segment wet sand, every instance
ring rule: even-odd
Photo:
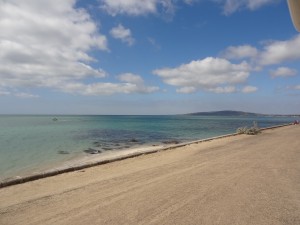
[[[207,224],[248,224],[295,225],[300,223],[300,125],[267,130],[256,136],[240,135],[182,147],[149,155],[145,155],[77,171],[0,189],[0,224],[6,225],[15,224],[121,224]]]

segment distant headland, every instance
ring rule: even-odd
[[[202,112],[189,113],[184,115],[206,116],[243,116],[249,116],[258,117],[267,116],[265,117],[273,116],[282,117],[280,116],[289,117],[300,117],[300,114],[296,114],[292,115],[292,114],[287,115],[283,114],[264,114],[248,112],[239,111],[229,110],[224,110],[220,111]]]

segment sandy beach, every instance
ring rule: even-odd
[[[187,146],[115,162],[17,185],[0,189],[0,225],[69,224],[163,224],[203,224],[207,225],[224,224],[286,225],[295,225],[300,223],[300,125],[266,130],[256,136],[240,135]]]

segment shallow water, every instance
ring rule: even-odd
[[[15,116],[1,115],[0,120],[0,180],[19,175],[23,175],[29,172],[50,168],[54,165],[70,160],[74,158],[86,155],[85,150],[96,150],[100,152],[122,150],[134,147],[157,144],[177,142],[182,142],[206,138],[235,132],[238,127],[245,126],[251,126],[254,120],[261,127],[267,127],[292,122],[294,118],[284,117],[221,117],[181,115],[175,116],[32,116]],[[57,118],[56,122],[53,118]]]

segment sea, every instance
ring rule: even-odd
[[[109,152],[125,151],[129,149],[140,148],[150,146],[160,146],[192,141],[233,133],[240,127],[248,126],[252,126],[254,121],[262,128],[294,122],[292,117],[258,116],[241,116],[237,117],[231,116],[204,116],[182,115],[148,116],[135,116],[85,115],[81,116],[75,115],[0,115],[0,181],[14,178],[19,176],[23,176],[49,169],[58,166],[75,159],[79,159],[87,156],[100,155]],[[98,153],[92,155],[89,153]]]

